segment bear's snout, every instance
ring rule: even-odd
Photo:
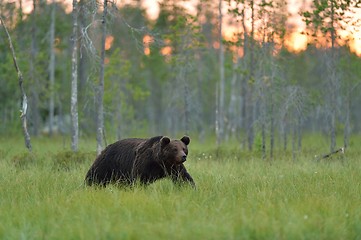
[[[183,155],[181,158],[182,163],[186,161],[187,157],[186,155]]]

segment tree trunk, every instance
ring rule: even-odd
[[[27,127],[27,98],[25,91],[23,87],[23,76],[19,68],[16,57],[15,52],[10,35],[6,27],[5,23],[0,14],[0,20],[4,28],[7,35],[12,55],[14,66],[17,72],[18,76],[19,87],[21,92],[21,108],[20,110],[21,114],[22,128],[24,136],[25,144],[25,145],[31,153],[32,149],[30,138]]]
[[[328,97],[329,99],[329,104],[328,108],[330,112],[330,152],[333,152],[336,146],[336,123],[337,113],[336,109],[337,109],[338,86],[337,81],[338,81],[334,67],[335,67],[334,60],[332,56],[330,60],[331,62],[329,66],[330,82],[330,87],[329,85],[330,93]]]
[[[295,162],[296,159],[296,147],[297,131],[297,123],[295,122],[293,122],[292,127],[292,157]]]
[[[55,9],[56,7],[55,0],[53,0],[52,3],[51,21],[50,28],[50,52],[49,73],[49,96],[49,135],[51,136],[53,135],[54,117],[54,95],[55,75],[55,53],[54,49],[55,29]]]
[[[104,115],[103,106],[104,84],[104,69],[105,51],[106,29],[107,4],[107,0],[104,0],[103,8],[102,23],[102,28],[101,49],[100,70],[99,82],[98,84],[96,100],[97,102],[97,132],[96,136],[97,144],[97,151],[98,155],[100,154],[103,148],[103,143],[102,139],[104,135],[103,133],[104,129]]]
[[[157,106],[161,105],[157,101],[162,99],[159,95],[154,92],[158,91],[154,88],[158,88],[155,78],[151,71],[150,76],[147,80],[147,86],[150,91],[149,99],[147,102],[147,106],[146,108],[149,125],[149,133],[152,135],[157,134],[155,133],[159,130],[158,126],[158,121],[156,121],[156,112]]]
[[[217,145],[219,145],[223,139],[224,135],[224,108],[225,82],[224,63],[224,59],[223,40],[222,33],[223,23],[222,4],[222,0],[219,0],[219,61],[220,73],[219,98],[218,113],[216,117],[217,119],[218,117],[218,122],[219,126],[217,134]]]
[[[184,114],[185,124],[185,134],[187,135],[189,134],[190,126],[190,102],[189,104],[190,100],[189,88],[187,78],[187,69],[183,69],[182,71],[181,69],[181,76],[183,80],[184,84]]]
[[[203,65],[200,60],[198,63],[197,76],[197,97],[198,99],[197,100],[199,104],[198,113],[199,115],[197,121],[197,129],[199,141],[202,143],[204,143],[205,137],[205,127],[203,123],[202,124],[202,119],[205,119],[204,114],[203,92],[202,90],[203,84]]]
[[[247,132],[247,105],[248,107],[247,98],[248,94],[247,83],[247,75],[242,77],[241,84],[241,91],[243,102],[242,100],[241,113],[241,121],[242,119],[241,125],[242,129],[246,132]],[[247,18],[246,20],[245,11],[243,7],[242,12],[242,18],[243,16],[242,22],[243,32],[244,44],[243,49],[244,55],[243,59],[246,59],[248,56],[248,50],[249,44],[248,46],[249,41],[248,36],[246,24]]]
[[[297,126],[298,124],[297,129],[298,145],[298,152],[300,152],[302,148],[302,124],[301,115],[299,112],[297,122]]]
[[[274,117],[274,110],[273,95],[271,91],[270,96],[270,158],[272,161],[273,157],[274,146],[275,134]]]
[[[196,69],[197,75],[197,84],[196,86],[197,90],[195,96],[196,96],[196,100],[198,103],[197,110],[198,114],[196,117],[196,130],[198,133],[198,140],[202,143],[204,142],[205,134],[205,128],[204,124],[202,120],[204,119],[204,114],[203,91],[202,92],[203,88],[204,73],[205,75],[204,68],[204,64],[202,60],[203,55],[202,51],[197,51],[196,53],[197,65]],[[197,18],[199,22],[200,27],[203,23],[201,19],[203,9],[206,9],[203,2],[198,2],[196,18]]]
[[[345,107],[345,115],[344,138],[344,146],[346,149],[349,145],[350,131],[350,109],[351,101],[350,94],[347,94],[346,98]]]
[[[78,19],[80,31],[81,44],[79,44],[79,48],[78,71],[79,89],[78,87],[78,101],[80,106],[84,103],[85,99],[85,91],[88,74],[88,55],[86,49],[85,51],[83,47],[84,41],[84,36],[82,35],[82,31],[87,28],[86,24],[86,20],[85,11],[83,10],[85,7],[85,0],[80,0],[78,6],[78,13],[79,11]]]
[[[287,150],[288,140],[287,135],[288,137],[288,131],[287,116],[285,115],[282,120],[282,131],[283,147],[283,151],[286,151]]]
[[[219,122],[219,86],[220,85],[216,84],[216,88],[215,92],[216,98],[215,115],[215,127],[216,139],[216,143],[217,145],[221,143],[218,142],[219,139],[218,137],[219,135],[219,130],[220,132],[219,127],[220,129]]]
[[[31,31],[31,46],[29,67],[31,83],[31,96],[30,103],[31,109],[30,114],[32,119],[33,125],[33,133],[35,136],[39,135],[40,116],[39,109],[39,93],[37,89],[40,85],[38,81],[37,77],[35,73],[35,69],[36,49],[36,24],[35,20],[36,16],[35,17],[36,11],[36,0],[33,0],[32,24]]]
[[[331,61],[329,70],[330,78],[330,88],[331,86],[330,92],[331,90],[330,99],[331,118],[330,135],[331,139],[330,151],[333,152],[335,148],[336,144],[336,120],[337,116],[336,108],[337,110],[338,86],[338,77],[336,76],[335,63],[336,59],[335,58],[335,25],[334,20],[335,22],[334,15],[334,1],[330,1],[331,3],[331,57],[330,61]]]
[[[77,66],[78,62],[77,61],[77,53],[78,55],[77,43],[78,33],[77,35],[78,29],[78,17],[77,0],[73,0],[73,24],[72,41],[73,45],[72,54],[72,72],[71,95],[71,123],[72,121],[71,128],[71,147],[73,151],[77,151],[78,149],[78,131],[79,133],[78,126],[78,96],[77,83],[78,79]]]
[[[19,0],[19,11],[18,9],[19,19],[21,23],[23,19],[23,9],[22,0]]]
[[[233,74],[231,82],[231,87],[230,100],[228,110],[228,121],[227,130],[225,135],[226,139],[227,139],[235,133],[237,128],[237,118],[238,114],[236,113],[237,93],[237,88],[238,72],[237,72],[239,65],[239,57],[237,51],[236,53],[236,59],[234,63],[233,64]]]
[[[122,101],[121,94],[116,94],[116,99],[115,103],[116,107],[116,132],[117,140],[120,140],[122,137],[123,132],[122,131],[123,118],[122,117],[122,110],[123,106]],[[119,93],[121,93],[123,89],[122,88],[122,82],[120,82],[118,86],[119,88]],[[118,79],[118,81],[121,81],[121,79]],[[115,85],[117,84],[116,82]]]
[[[238,83],[239,79],[240,58],[239,54],[239,50],[241,50],[241,45],[237,43],[233,58],[232,75],[230,94],[230,98],[227,115],[228,120],[227,124],[227,128],[225,125],[225,139],[227,139],[228,140],[230,136],[234,136],[234,135],[237,130],[237,126],[241,125],[243,121],[243,119],[239,119],[240,115],[239,114],[239,110],[240,105],[238,100],[243,98],[238,95],[241,95],[243,90],[238,88],[240,87]],[[240,30],[240,26],[237,22],[236,26],[237,28],[237,32],[241,32]],[[238,121],[241,121],[241,123],[237,124]],[[245,37],[245,33],[243,33],[244,35]],[[241,39],[238,40],[241,41]]]
[[[255,52],[254,46],[255,20],[255,16],[254,1],[252,0],[251,3],[251,16],[252,22],[251,27],[252,25],[251,32],[250,46],[249,53],[250,51],[249,71],[250,71],[248,83],[248,87],[247,108],[247,118],[248,144],[248,148],[251,152],[253,148],[254,138],[254,118],[253,97],[253,83],[255,79],[254,78],[254,50]]]
[[[262,158],[265,159],[266,159],[266,123],[265,125],[266,119],[266,108],[264,100],[260,100],[262,101],[261,104],[262,105],[261,108],[261,126],[262,144]]]

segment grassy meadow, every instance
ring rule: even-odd
[[[32,154],[26,153],[22,138],[0,138],[0,239],[361,239],[361,160],[360,139],[353,139],[352,144],[344,156],[315,162],[314,154],[328,153],[328,145],[325,139],[307,138],[304,143],[305,150],[297,155],[297,159],[292,160],[292,153],[277,151],[273,160],[263,160],[258,152],[250,153],[237,147],[228,145],[217,149],[214,145],[198,143],[195,139],[190,145],[188,162],[184,163],[197,184],[196,191],[188,186],[174,186],[170,180],[164,179],[146,187],[138,186],[128,189],[111,186],[104,188],[93,188],[82,186],[85,174],[95,157],[95,140],[81,140],[80,153],[72,154],[69,150],[69,143],[59,138],[52,139],[44,138],[33,139],[34,150]]]

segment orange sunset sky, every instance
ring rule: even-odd
[[[305,30],[305,25],[299,15],[301,8],[308,4],[304,4],[305,0],[288,0],[288,7],[289,17],[287,21],[288,25],[292,25],[292,30],[287,37],[285,43],[286,47],[291,51],[296,52],[302,51],[306,49],[308,40],[306,36],[300,33]],[[341,33],[342,37],[350,39],[349,44],[351,51],[356,53],[359,56],[361,56],[361,25],[356,30],[356,31],[349,29]],[[156,3],[160,0],[143,0],[142,3],[148,15],[151,19],[155,19],[159,12],[158,3]],[[223,33],[224,37],[229,39],[232,37],[236,27],[226,25],[223,29]],[[195,12],[195,4],[198,2],[190,0],[191,1],[181,1],[187,9],[191,12]],[[22,0],[24,11],[28,13],[32,11],[32,0]],[[71,6],[72,0],[54,0],[57,2],[61,2],[67,4],[67,11],[71,12]],[[134,3],[137,1],[127,0],[114,0],[118,4],[130,3]],[[361,22],[361,9],[356,9],[356,13],[353,14],[353,18],[359,18]],[[226,1],[224,1],[223,6],[223,14],[227,17],[227,7],[228,5]],[[225,24],[227,22],[227,18],[225,16],[224,20]],[[219,0],[214,0],[215,4],[217,4]],[[306,0],[306,2],[311,2],[311,0]],[[46,0],[49,2],[52,0]]]

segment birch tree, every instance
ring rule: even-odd
[[[248,65],[248,70],[249,72],[247,81],[246,110],[247,137],[248,147],[250,151],[253,149],[254,137],[254,111],[253,94],[254,90],[255,72],[255,37],[254,39],[255,33],[255,5],[254,0],[250,0],[251,16],[251,29],[249,41],[246,43],[250,45],[249,46],[247,51],[249,56]]]
[[[102,21],[101,20],[102,25],[101,48],[100,63],[99,80],[97,88],[96,96],[97,108],[97,120],[96,125],[97,125],[96,129],[97,153],[100,154],[103,148],[103,143],[102,139],[104,135],[104,113],[103,106],[104,84],[104,69],[105,51],[106,29],[107,6],[108,2],[107,0],[104,0],[103,4],[103,8]]]
[[[224,113],[225,103],[224,105],[225,95],[225,80],[224,59],[224,54],[223,39],[222,35],[223,21],[222,5],[223,0],[219,0],[218,10],[219,12],[219,27],[218,31],[219,37],[219,70],[220,74],[219,83],[219,88],[215,88],[219,91],[217,94],[219,102],[219,103],[216,104],[217,111],[216,109],[216,129],[217,145],[219,145],[223,139],[224,135],[224,117],[225,119]]]
[[[244,124],[244,109],[245,95],[246,87],[244,87],[245,79],[243,76],[245,71],[244,60],[243,62],[241,58],[240,53],[245,51],[245,44],[247,36],[245,30],[245,7],[244,0],[235,1],[233,6],[231,1],[228,1],[229,8],[229,12],[231,15],[237,30],[234,34],[234,38],[226,44],[230,45],[233,52],[233,61],[232,74],[230,94],[229,99],[229,103],[227,115],[228,122],[225,134],[225,138],[228,139],[230,135],[234,135],[241,130],[245,129]]]
[[[286,84],[282,83],[279,68],[274,56],[273,56],[277,43],[276,39],[283,40],[285,31],[283,26],[285,26],[286,18],[285,14],[286,10],[286,2],[282,0],[274,1],[262,0],[259,5],[258,16],[259,22],[258,27],[259,26],[258,30],[261,34],[262,39],[261,42],[262,45],[260,57],[258,59],[260,76],[255,82],[258,89],[258,94],[257,98],[260,106],[260,112],[259,121],[261,126],[262,146],[262,154],[264,159],[266,156],[266,136],[269,131],[270,135],[270,157],[273,158],[273,153],[275,132],[275,128],[274,124],[275,120],[275,115],[274,106],[278,93],[283,90],[279,87]]]
[[[30,134],[28,133],[27,124],[27,109],[28,105],[27,98],[23,85],[23,76],[18,64],[15,52],[10,35],[5,24],[0,14],[0,20],[5,30],[8,40],[11,52],[12,52],[12,56],[15,69],[18,75],[18,81],[21,94],[21,102],[20,111],[21,115],[20,116],[22,123],[22,128],[24,136],[25,144],[26,148],[31,152],[32,151],[32,147],[30,138]]]
[[[78,29],[78,17],[77,0],[73,0],[73,24],[72,41],[73,45],[72,52],[72,72],[71,95],[71,147],[73,151],[77,151],[78,149],[78,131],[79,133],[78,124],[78,93],[77,86],[78,78],[77,67],[78,63],[77,58],[78,51],[77,47]]]
[[[55,15],[56,7],[55,0],[53,0],[52,3],[51,15],[50,34],[50,44],[49,48],[50,52],[49,71],[49,101],[49,133],[50,137],[53,133],[54,119],[54,95],[55,75],[55,53],[54,49],[55,31]]]
[[[30,113],[32,119],[33,125],[33,133],[36,137],[39,133],[40,120],[39,105],[39,94],[37,90],[38,87],[40,86],[36,72],[35,64],[36,60],[37,51],[36,46],[37,46],[36,31],[36,15],[37,7],[36,0],[33,0],[33,10],[31,16],[31,41],[30,60],[29,62],[30,80],[32,84],[30,89],[30,93],[31,97],[30,100],[30,104],[31,108]]]

